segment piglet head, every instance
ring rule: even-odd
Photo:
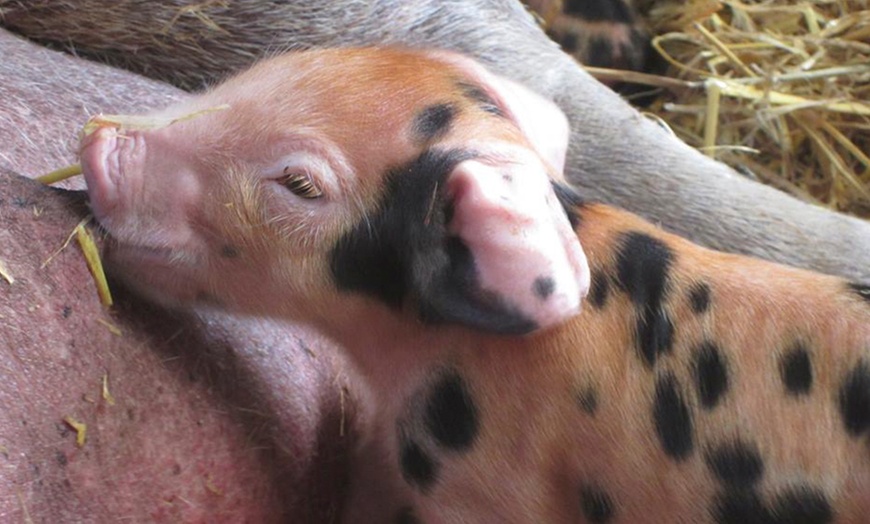
[[[206,302],[243,312],[298,318],[328,329],[335,322],[360,322],[374,310],[398,319],[410,313],[429,322],[449,322],[501,333],[523,333],[558,323],[576,313],[589,285],[588,266],[569,219],[578,204],[560,176],[568,136],[565,117],[550,103],[515,84],[493,76],[471,60],[453,54],[382,49],[349,49],[294,53],[270,59],[207,93],[149,117],[165,126],[100,125],[82,140],[81,156],[94,214],[113,239],[105,256],[114,274],[141,292],[167,305]]]

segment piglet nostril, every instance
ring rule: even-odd
[[[115,185],[113,170],[117,170],[117,130],[109,127],[101,127],[83,137],[80,150],[80,156],[83,174],[87,185],[92,207],[99,218],[106,213],[113,205],[117,198],[117,189]]]

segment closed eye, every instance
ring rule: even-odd
[[[303,198],[310,199],[320,198],[323,194],[322,190],[315,184],[310,175],[306,172],[301,172],[293,171],[289,168],[285,168],[283,176],[277,180],[278,182],[295,194]]]

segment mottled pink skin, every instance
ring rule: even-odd
[[[136,76],[48,51],[0,31],[0,49],[6,58],[0,65],[0,96],[4,100],[0,118],[9,124],[0,127],[0,260],[16,282],[10,285],[0,277],[0,508],[1,522],[199,522],[208,523],[331,522],[341,510],[349,449],[354,441],[357,416],[354,376],[331,347],[316,336],[297,327],[220,315],[168,313],[131,296],[116,284],[112,286],[117,305],[109,311],[100,306],[92,280],[75,241],[44,269],[40,266],[59,247],[86,212],[81,196],[50,189],[16,175],[34,176],[75,161],[76,134],[89,115],[88,110],[127,113],[181,99],[180,92]],[[66,416],[87,424],[86,443],[78,448]],[[115,405],[101,397],[104,374]],[[99,321],[104,319],[123,330],[119,338]]]

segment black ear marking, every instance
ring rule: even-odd
[[[459,238],[448,237],[445,248],[446,257],[419,258],[413,270],[415,278],[414,283],[420,316],[423,321],[435,324],[442,323],[457,323],[480,329],[506,334],[525,334],[537,329],[537,324],[503,302],[497,295],[484,291],[477,286],[476,270],[471,252]]]
[[[497,333],[516,334],[528,333],[536,328],[536,324],[502,302],[498,297],[479,288],[473,255],[460,239],[450,236],[447,228],[452,206],[442,189],[447,177],[458,164],[475,156],[473,152],[462,150],[431,150],[426,151],[410,163],[389,172],[378,211],[346,232],[332,250],[330,264],[336,286],[342,290],[362,293],[375,297],[391,307],[398,308],[407,301],[414,303],[424,321],[435,323],[455,323]]]

